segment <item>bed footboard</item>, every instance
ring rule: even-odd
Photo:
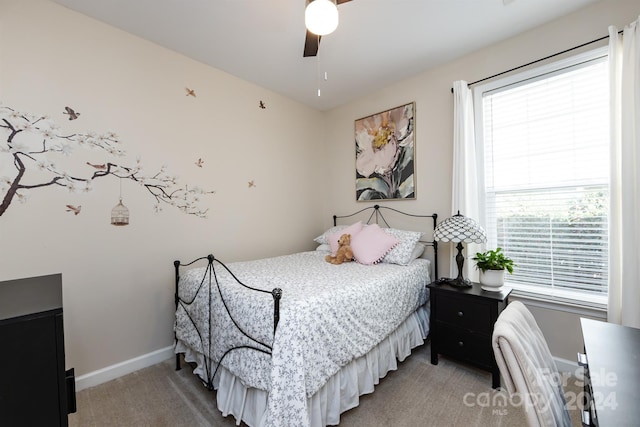
[[[269,291],[252,287],[241,282],[226,265],[210,254],[205,257],[198,258],[188,263],[184,264],[178,260],[174,261],[175,277],[175,294],[174,298],[176,311],[182,305],[197,333],[200,338],[200,351],[208,358],[210,357],[212,340],[216,338],[212,336],[212,328],[208,328],[208,341],[209,348],[205,349],[204,346],[202,333],[186,308],[194,302],[200,292],[208,292],[209,310],[208,308],[209,324],[211,326],[211,310],[212,292],[217,292],[229,318],[240,333],[257,345],[241,345],[227,349],[216,365],[215,370],[211,371],[209,362],[205,364],[205,373],[207,378],[200,378],[209,389],[213,389],[213,382],[216,374],[225,356],[235,350],[243,348],[257,351],[271,355],[272,347],[251,336],[240,326],[229,310],[216,275],[216,264],[227,271],[233,278],[238,285],[256,292],[272,294],[273,300],[273,334],[275,334],[280,317],[280,302],[283,291],[279,288],[275,288]],[[207,260],[207,265],[200,285],[193,297],[189,300],[182,298],[179,292],[180,268],[189,266],[203,260]],[[181,370],[180,354],[176,354],[176,370]],[[177,345],[177,333],[174,331],[174,345]]]

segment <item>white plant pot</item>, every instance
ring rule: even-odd
[[[504,285],[504,279],[505,269],[501,270],[488,270],[484,271],[480,270],[479,275],[479,281],[483,290],[490,291],[500,291],[502,286]]]

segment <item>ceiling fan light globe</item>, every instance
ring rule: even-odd
[[[306,7],[305,14],[305,24],[307,29],[313,33],[322,36],[332,33],[337,28],[339,20],[338,12],[336,4],[330,0],[314,0]]]

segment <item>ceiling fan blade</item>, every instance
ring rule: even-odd
[[[309,57],[316,56],[318,51],[319,43],[321,37],[317,35],[312,33],[307,29],[305,39],[305,43],[303,57]]]
[[[314,34],[307,29],[305,39],[305,43],[303,57],[310,57],[317,56],[317,54],[321,37]],[[336,6],[350,1],[352,0],[336,0]]]

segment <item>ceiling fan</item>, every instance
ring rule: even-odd
[[[312,57],[317,55],[320,40],[321,36],[313,33],[307,29],[306,32],[304,50],[303,57]],[[334,2],[338,5],[351,1],[352,0],[337,0]],[[310,3],[315,0],[312,0],[307,3],[308,5]]]

